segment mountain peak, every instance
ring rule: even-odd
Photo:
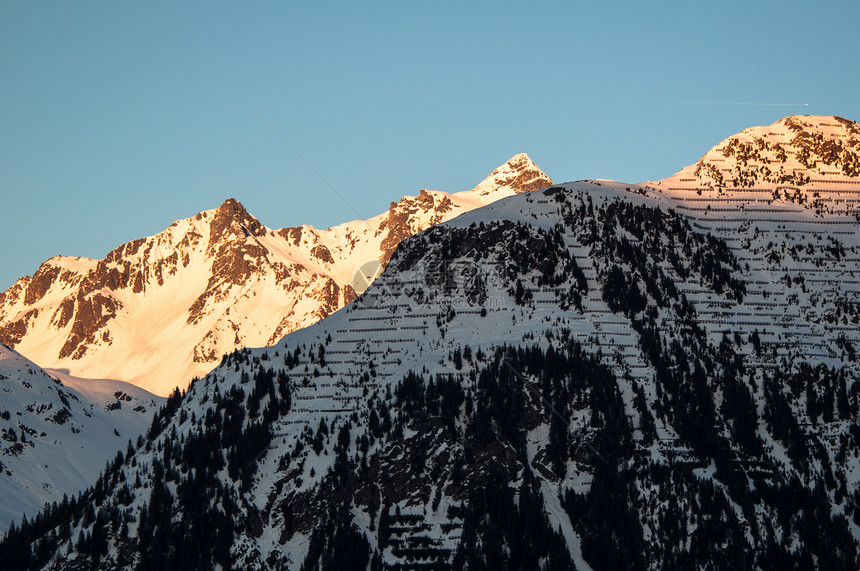
[[[484,196],[495,193],[498,189],[507,188],[518,194],[541,189],[553,184],[552,180],[534,163],[526,153],[520,153],[510,158],[502,165],[497,168],[473,190]]]
[[[537,168],[535,164],[529,156],[525,153],[518,153],[506,161],[505,165],[514,168],[524,169],[529,168]]]
[[[231,197],[226,199],[214,212],[214,216],[211,225],[210,244],[219,239],[227,232],[231,229],[236,233],[240,230],[247,234],[258,236],[264,233],[265,230],[261,223],[252,215],[248,212],[240,202]]]
[[[674,192],[695,191],[700,194],[704,192],[742,192],[754,189],[773,191],[774,200],[784,195],[784,189],[789,189],[794,198],[811,207],[814,201],[806,199],[809,193],[814,199],[816,191],[834,184],[853,187],[857,185],[857,178],[860,173],[860,126],[853,121],[834,116],[801,115],[785,117],[768,126],[750,127],[725,139],[711,149],[698,161],[666,179],[652,184],[657,187]]]
[[[237,200],[235,198],[229,197],[216,209],[216,215],[221,215],[226,217],[242,219],[250,215],[249,214],[243,205]]]

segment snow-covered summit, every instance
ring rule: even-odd
[[[486,196],[496,193],[502,189],[510,190],[517,194],[541,189],[552,183],[549,179],[531,159],[526,153],[520,153],[510,158],[507,162],[496,169],[472,190],[480,196]]]

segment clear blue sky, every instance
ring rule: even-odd
[[[748,126],[767,124],[796,112],[860,118],[859,2],[745,2],[516,3],[392,2],[381,3],[211,2],[4,2],[0,8],[0,291],[56,253],[100,258],[124,241],[157,233],[172,222],[236,197],[266,225],[276,228],[306,223],[324,227],[385,211],[390,201],[425,188],[453,191],[469,189],[514,153],[526,152],[557,182],[596,177],[636,182],[669,176],[725,137]],[[353,207],[348,206],[260,119],[262,115]],[[714,102],[802,104],[809,106],[737,105]],[[591,123],[591,127],[556,160],[557,155]]]

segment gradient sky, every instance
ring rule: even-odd
[[[525,152],[557,182],[600,177],[635,183],[664,177],[695,161],[714,144],[745,127],[768,124],[793,113],[834,114],[860,121],[859,2],[570,2],[533,5],[493,2],[298,3],[294,2],[4,2],[0,7],[0,230],[0,291],[56,253],[100,258],[124,241],[157,233],[173,221],[219,205],[227,197],[236,197],[267,226],[277,228],[307,223],[322,228],[385,211],[390,201],[425,188],[454,192],[470,188],[515,153]]]

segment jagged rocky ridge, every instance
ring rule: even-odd
[[[860,534],[860,493],[857,488],[860,386],[856,381],[858,236],[854,217],[817,213],[778,198],[769,210],[718,211],[719,196],[695,212],[678,208],[686,195],[608,182],[582,182],[506,199],[401,242],[383,276],[350,306],[266,349],[236,351],[182,396],[173,396],[142,439],[83,496],[10,533],[0,551],[9,564],[53,568],[190,567],[295,568],[527,568],[786,567],[855,568]]]
[[[217,208],[177,222],[158,235],[122,244],[101,260],[57,256],[43,263],[33,276],[24,277],[0,295],[0,340],[46,367],[63,368],[80,377],[121,379],[165,396],[177,386],[185,387],[192,377],[205,375],[224,355],[240,347],[270,345],[291,331],[311,325],[356,298],[356,273],[367,263],[385,266],[400,240],[439,222],[510,195],[540,189],[553,183],[524,153],[508,160],[474,189],[454,194],[422,190],[419,195],[392,202],[388,211],[366,221],[355,221],[321,231],[307,225],[277,230],[266,228],[238,202],[230,198]]]

